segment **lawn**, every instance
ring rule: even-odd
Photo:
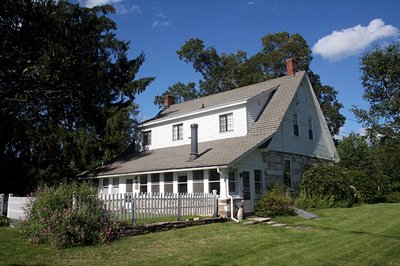
[[[289,224],[289,228],[277,228],[262,224],[251,226],[246,226],[229,222],[220,224],[212,224],[126,238],[115,242],[108,246],[97,246],[59,250],[54,250],[46,245],[33,245],[27,244],[26,240],[18,238],[17,229],[0,228],[0,264],[5,265],[189,265],[350,265],[400,265],[400,204],[377,204],[375,205],[365,205],[348,209],[332,209],[317,211],[320,218],[313,220],[307,220],[297,217],[282,217],[275,220]]]

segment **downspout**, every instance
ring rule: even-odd
[[[237,223],[241,223],[235,218],[234,219],[233,211],[233,207],[234,201],[233,203],[233,198],[229,193],[229,180],[228,178],[228,182],[224,182],[226,183],[226,193],[230,200],[231,217],[230,218]],[[220,169],[221,168],[217,168],[218,175],[219,174],[221,174]]]

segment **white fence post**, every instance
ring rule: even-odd
[[[4,211],[4,194],[0,194],[0,216],[2,216]]]

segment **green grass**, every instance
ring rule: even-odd
[[[284,217],[276,218],[277,221],[287,223],[291,228],[276,228],[263,224],[252,226],[230,223],[220,223],[187,228],[126,238],[115,242],[108,246],[97,246],[59,250],[54,250],[46,245],[29,245],[25,239],[18,238],[18,229],[0,228],[0,264],[5,265],[189,265],[325,265],[400,265],[400,204],[378,204],[374,205],[365,205],[348,209],[332,209],[316,211],[320,218],[313,220],[307,220],[297,217]]]

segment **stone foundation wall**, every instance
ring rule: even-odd
[[[302,155],[272,151],[267,152],[263,153],[263,159],[265,164],[266,172],[266,179],[268,187],[274,183],[279,182],[283,182],[284,170],[284,160],[288,158],[291,162],[291,170],[292,174],[291,178],[294,191],[299,191],[299,183],[302,175],[306,167],[327,161],[316,158]]]
[[[144,234],[152,232],[158,232],[167,231],[173,229],[185,228],[185,227],[201,225],[213,223],[225,222],[228,219],[221,217],[217,218],[208,218],[196,219],[184,221],[161,222],[149,224],[126,226],[121,230],[125,236],[132,236]]]

